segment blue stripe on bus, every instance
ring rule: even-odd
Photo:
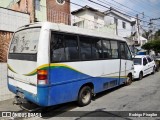
[[[41,106],[48,106],[55,105],[67,102],[69,102],[77,100],[79,91],[82,85],[83,85],[86,83],[93,83],[94,87],[94,93],[96,93],[118,86],[119,84],[123,84],[123,82],[127,79],[125,78],[121,78],[119,83],[119,77],[93,77],[74,70],[68,68],[62,67],[56,67],[58,68],[50,69],[49,76],[50,81],[49,82],[50,85],[48,86],[37,86],[37,95],[32,94],[28,92],[17,88],[17,87],[10,85],[8,85],[9,89],[16,94],[16,93],[18,90],[24,93],[26,99]],[[107,88],[104,88],[104,85],[112,81],[116,81],[115,85],[111,87]]]

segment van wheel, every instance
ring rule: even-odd
[[[143,78],[143,73],[141,71],[139,75],[139,80],[142,80]]]
[[[127,80],[125,83],[125,85],[130,85],[132,82],[132,75],[128,75]]]
[[[152,74],[155,74],[156,70],[154,65],[153,69]]]
[[[90,87],[88,86],[84,86],[80,91],[78,97],[78,105],[80,106],[84,106],[88,105],[91,101],[92,95],[92,91]]]

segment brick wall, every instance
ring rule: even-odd
[[[13,33],[11,32],[0,31],[0,62],[6,62],[7,60],[7,53],[10,41]]]
[[[69,0],[65,1],[65,3],[63,4],[58,4],[56,0],[46,0],[47,12],[47,21],[58,23],[70,24],[70,5]]]
[[[34,20],[34,15],[35,17],[34,13],[35,15],[34,10],[33,4],[34,0],[20,0],[20,2],[16,3],[11,6],[11,9],[14,10],[26,13],[29,13],[30,15],[30,22],[33,22]]]

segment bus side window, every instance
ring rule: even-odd
[[[88,60],[92,58],[91,51],[92,53],[91,49],[91,45],[92,43],[89,37],[84,37],[80,36],[79,39],[80,37],[80,55],[82,60]]]
[[[118,58],[119,54],[118,56],[118,45],[117,41],[110,41],[111,45],[112,57],[113,58]]]
[[[71,35],[65,35],[64,40],[65,38],[65,45],[66,59],[68,61],[79,60],[79,54],[78,41],[77,36]]]
[[[50,51],[51,58],[51,62],[58,62],[65,61],[65,48],[64,50],[65,47],[64,42],[63,35],[54,33],[52,33],[51,38],[51,44],[50,49],[51,53]]]
[[[97,38],[98,39],[94,39],[92,42],[92,59],[98,59],[103,58],[102,47],[101,40]]]
[[[103,40],[103,52],[104,58],[108,59],[111,58],[111,53],[110,42],[107,40]]]
[[[128,46],[126,42],[125,44],[125,48],[127,60],[132,60],[132,56]]]
[[[126,59],[125,50],[125,45],[124,47],[125,44],[124,43],[120,43],[120,55],[121,59]]]

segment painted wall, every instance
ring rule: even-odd
[[[14,32],[17,28],[26,24],[29,24],[30,20],[29,15],[27,14],[22,13],[13,11],[14,10],[3,9],[5,8],[0,8],[0,30],[3,31],[7,31]]]
[[[0,101],[3,101],[9,99],[14,98],[15,95],[8,90],[7,83],[7,63],[0,63],[0,74],[1,72],[0,77],[0,92],[1,90],[0,95]]]
[[[8,8],[6,7],[14,0],[0,0],[0,7]]]
[[[14,2],[10,4],[10,9],[14,10],[19,11],[30,14],[30,22],[33,22],[34,20],[34,16],[35,16],[33,4],[34,0],[20,0],[20,2]]]
[[[77,26],[80,27],[90,29],[94,29],[98,31],[103,32],[110,34],[115,34],[115,25],[110,25],[106,26],[105,23],[104,19],[104,15],[95,13],[95,12],[89,10],[85,10],[85,11],[80,12],[73,15],[72,18],[72,24]],[[98,18],[96,21],[94,17],[94,16],[98,16]]]
[[[94,12],[89,10],[85,10],[85,11],[80,12],[74,15],[74,16],[78,16],[74,18],[76,18],[75,21],[73,16],[73,22],[72,20],[73,24],[83,20],[85,22],[80,24],[84,24],[79,26],[83,26],[84,28],[93,29],[99,28],[104,26],[104,16],[103,15],[99,15]],[[97,16],[98,18],[96,21],[94,18],[94,16]]]
[[[46,9],[46,0],[40,0],[39,7],[35,8],[35,18],[36,18],[36,21],[47,21],[47,14],[46,14],[47,13],[47,9]],[[35,7],[37,3],[37,7],[38,5],[37,2],[35,2]],[[36,0],[35,0],[36,1]]]
[[[108,14],[110,15],[105,16],[105,22],[107,25],[111,24],[116,24],[114,23],[114,19],[115,17],[118,21],[117,24],[118,22],[117,27],[117,35],[123,37],[130,37],[131,35],[132,30],[133,32],[133,27],[131,26],[131,22],[127,21],[124,19],[123,19],[120,17],[113,14]],[[126,25],[126,28],[123,28],[123,21]],[[115,29],[115,33],[116,35],[116,31]]]

